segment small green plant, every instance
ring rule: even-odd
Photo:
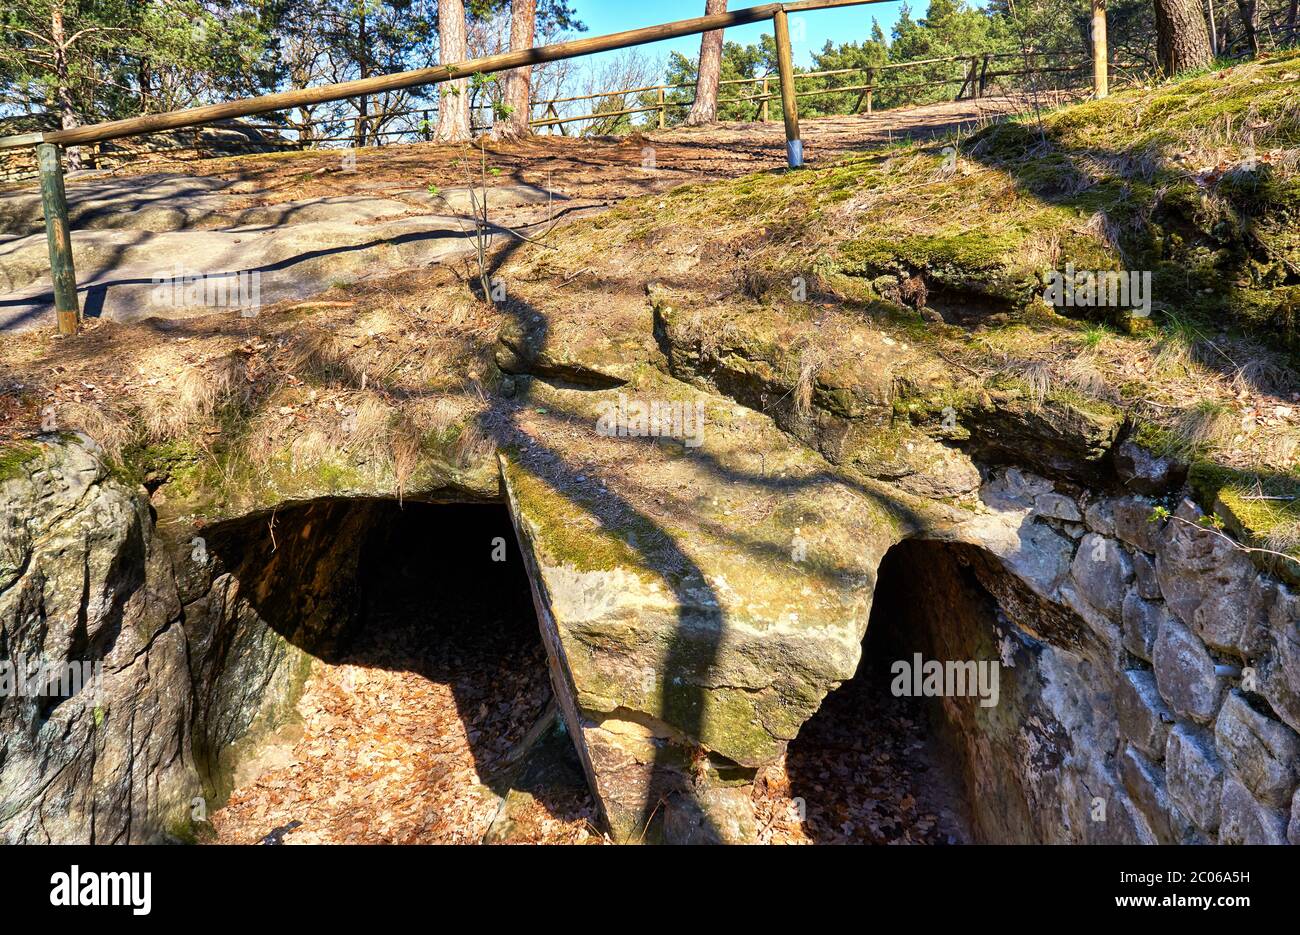
[[[1172,514],[1166,507],[1158,505],[1153,507],[1147,519],[1152,523],[1162,523],[1166,520],[1179,523],[1195,529],[1202,529],[1220,538],[1234,549],[1243,553],[1265,555],[1275,560],[1280,558],[1289,562],[1297,562],[1297,557],[1274,548],[1249,546],[1242,544],[1225,533],[1226,522],[1216,512],[1203,515],[1194,522],[1183,517]],[[1280,545],[1290,543],[1274,543]]]
[[[1092,325],[1083,332],[1083,343],[1085,348],[1089,350],[1093,350],[1100,346],[1103,342],[1111,333],[1109,329],[1102,325]]]

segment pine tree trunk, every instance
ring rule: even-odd
[[[358,6],[358,41],[357,46],[359,58],[359,77],[363,79],[370,77],[369,72],[369,53],[367,28],[366,5],[363,3]],[[368,108],[369,98],[365,95],[361,95],[358,100],[358,117],[356,121],[354,138],[354,148],[361,148],[365,146],[367,141],[368,117]]]
[[[1212,59],[1206,22],[1199,0],[1155,0],[1155,13],[1157,33],[1157,54],[1160,66],[1166,74],[1171,76],[1191,69],[1208,65]]]
[[[469,116],[469,83],[467,77],[456,79],[440,84],[439,113],[436,139],[445,142],[467,141],[471,138]],[[464,61],[467,57],[466,36],[466,23],[463,0],[439,0],[438,15],[441,63],[448,64]]]
[[[1256,0],[1236,0],[1248,46],[1252,55],[1259,56],[1259,46],[1256,25],[1256,19],[1257,5]]]
[[[723,42],[723,30],[712,30],[702,35],[694,103],[686,121],[687,125],[695,126],[711,124],[717,122],[717,102]],[[706,0],[705,16],[726,12],[727,0]]]
[[[504,101],[510,112],[502,124],[499,134],[510,136],[523,136],[531,133],[530,125],[531,67],[513,69],[507,74]],[[511,0],[511,11],[510,48],[516,50],[531,48],[535,40],[536,0]]]
[[[55,99],[58,109],[61,129],[73,129],[81,125],[73,104],[70,84],[64,22],[63,4],[59,2],[52,5],[51,12],[51,36],[53,47],[55,79]],[[66,168],[70,170],[82,168],[81,152],[79,147],[72,147],[65,152]]]

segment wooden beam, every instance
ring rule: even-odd
[[[144,116],[46,133],[43,140],[65,146],[78,145],[284,110],[446,81],[474,74],[486,74],[743,25],[770,19],[786,10],[808,10],[879,3],[892,0],[807,0],[783,5],[775,3],[544,46],[507,52],[452,64],[284,92],[165,113]]]
[[[33,132],[31,133],[21,134],[0,138],[0,150],[7,149],[35,146],[43,142],[44,132]]]
[[[70,229],[60,149],[57,145],[42,142],[36,149],[43,209],[46,225],[58,328],[60,335],[74,335],[79,329],[81,318],[70,235]]]
[[[788,25],[788,17],[785,9],[778,9],[773,16],[774,30],[780,80],[784,122],[787,144],[787,158],[788,166],[793,169],[801,167],[803,163],[802,142],[800,138],[792,56]]]
[[[1092,35],[1094,94],[1097,99],[1108,97],[1108,51],[1106,9],[1106,0],[1092,0],[1092,20],[1091,31]]]

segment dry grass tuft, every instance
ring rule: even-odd
[[[384,455],[387,447],[386,441],[395,417],[395,411],[380,399],[367,394],[355,407],[354,411],[343,420],[342,429],[344,435],[339,444],[371,458]]]
[[[1206,400],[1197,403],[1182,412],[1175,423],[1173,431],[1178,440],[1178,449],[1183,453],[1189,454],[1209,451],[1229,443],[1238,428],[1238,420],[1230,407],[1218,402]]]
[[[697,343],[702,357],[709,358],[715,357],[724,345],[734,338],[737,332],[735,323],[728,318],[718,327],[712,320],[706,320],[703,312],[695,310],[682,329],[684,339]]]
[[[1031,402],[1035,408],[1039,407],[1050,393],[1053,380],[1053,374],[1051,364],[1045,361],[1034,361],[1017,367],[1017,375],[1026,385]]]
[[[313,426],[306,429],[291,439],[288,445],[290,456],[290,470],[294,473],[304,472],[331,461],[337,450],[335,438],[328,430]]]
[[[101,403],[90,404],[77,402],[66,402],[58,405],[57,420],[59,425],[80,431],[98,443],[113,460],[120,461],[123,449],[137,438],[137,430],[125,417]]]
[[[459,467],[466,468],[479,462],[490,455],[495,449],[494,443],[484,434],[477,421],[471,421],[465,425],[457,440],[454,453]]]
[[[191,366],[184,368],[174,382],[162,384],[158,391],[140,397],[140,418],[147,438],[156,441],[163,441],[179,437],[210,420],[223,406],[232,403],[243,405],[249,400],[243,377],[243,364],[236,355],[224,355],[207,366]]]
[[[396,489],[399,499],[403,497],[409,483],[420,461],[421,448],[419,431],[406,420],[402,420],[393,429],[389,437],[389,455],[394,475]]]
[[[1153,371],[1156,376],[1192,376],[1212,357],[1212,350],[1207,338],[1194,326],[1184,320],[1171,316],[1160,339],[1153,364]]]
[[[828,364],[829,355],[824,349],[815,345],[810,338],[800,351],[797,366],[798,371],[793,391],[793,403],[796,416],[801,419],[811,418],[814,387],[818,374]]]
[[[1109,381],[1097,366],[1095,361],[1091,355],[1085,354],[1067,360],[1063,366],[1064,382],[1079,393],[1092,398],[1109,399],[1114,395]]]
[[[289,340],[286,365],[290,372],[303,376],[310,376],[328,385],[353,385],[353,372],[347,361],[349,349],[347,341],[334,332],[308,327],[295,335]]]
[[[1244,355],[1234,353],[1234,358],[1245,361],[1238,365],[1233,375],[1231,384],[1235,392],[1253,392],[1273,394],[1280,394],[1295,385],[1295,375],[1282,356],[1261,347],[1255,346],[1247,349]]]
[[[1059,265],[1061,253],[1060,238],[1059,232],[1049,231],[1036,234],[1026,239],[1022,252],[1023,266],[1028,269],[1037,271],[1047,269],[1056,269]]]
[[[1122,257],[1123,253],[1121,228],[1103,211],[1099,211],[1093,214],[1085,228],[1088,233],[1096,237],[1111,250]]]

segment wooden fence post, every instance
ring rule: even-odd
[[[1092,21],[1093,73],[1095,98],[1100,99],[1108,96],[1108,58],[1106,8],[1106,0],[1092,0]]]
[[[769,104],[769,78],[765,76],[762,80],[760,120],[765,123],[769,121],[770,117]]]
[[[960,88],[957,95],[956,100],[961,100],[966,96],[969,87],[971,96],[975,97],[975,90],[977,67],[977,58],[971,58],[966,75]]]
[[[868,87],[865,100],[866,104],[866,114],[872,114],[873,110],[873,100],[874,88],[876,81],[876,69],[872,68],[867,73]]]
[[[60,335],[73,335],[79,330],[81,317],[73,258],[60,147],[54,144],[41,143],[36,148],[43,208],[45,218],[58,328]]]
[[[666,123],[665,88],[661,85],[657,90],[658,112],[658,128],[661,130],[665,129]]]
[[[794,77],[787,13],[784,9],[777,9],[773,16],[778,66],[780,76],[783,113],[787,144],[787,161],[790,168],[800,168],[803,163],[802,142],[800,138]]]

